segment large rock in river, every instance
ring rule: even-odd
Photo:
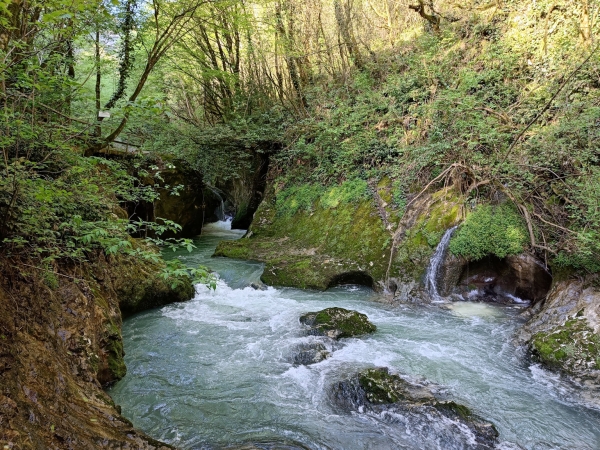
[[[493,424],[476,415],[465,406],[452,401],[442,399],[435,386],[425,383],[410,382],[397,375],[390,374],[388,368],[374,368],[356,374],[351,378],[332,385],[331,397],[333,402],[338,408],[361,412],[374,412],[379,416],[405,425],[426,442],[432,439],[445,448],[490,449],[495,448],[498,432]],[[397,421],[392,418],[401,416],[401,419]],[[465,427],[469,430],[465,434]]]
[[[292,362],[298,365],[308,365],[317,363],[322,361],[326,359],[330,356],[330,353],[325,346],[321,343],[317,342],[318,343],[305,344],[301,346],[297,349],[297,353],[293,355]]]
[[[366,315],[358,312],[337,307],[331,307],[318,312],[310,312],[300,317],[300,322],[311,327],[309,333],[319,336],[325,336],[336,339],[361,335],[376,331],[376,326],[369,321]]]
[[[578,379],[597,393],[590,399],[600,406],[600,278],[597,274],[581,278],[568,278],[555,281],[546,300],[536,305],[531,318],[519,332],[518,338],[528,346],[534,356],[548,368],[562,371]]]

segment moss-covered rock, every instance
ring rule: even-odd
[[[330,356],[330,353],[322,343],[318,342],[316,343],[306,344],[302,345],[298,348],[296,353],[292,356],[292,363],[300,365],[308,365],[317,363],[322,361],[326,359]]]
[[[310,326],[310,333],[314,335],[325,336],[335,339],[350,337],[367,334],[376,331],[376,326],[371,323],[366,315],[358,312],[337,307],[325,309],[321,311],[308,313],[300,317],[300,322],[306,325]]]
[[[600,370],[600,335],[596,334],[586,323],[582,314],[571,318],[563,325],[546,332],[539,332],[534,335],[530,343],[533,355],[541,362],[548,367],[565,371],[572,374],[576,374],[586,371],[595,371]]]
[[[165,267],[164,262],[160,259],[153,261],[148,260],[141,263],[137,259],[124,255],[109,258],[106,266],[101,266],[105,273],[105,277],[110,278],[117,295],[121,312],[126,316],[137,312],[162,306],[166,304],[188,300],[192,298],[195,292],[190,277],[179,277],[175,280],[165,280],[162,276],[162,272]],[[134,240],[132,245],[136,246],[145,245]],[[147,248],[146,250],[159,252],[157,249]]]
[[[367,400],[371,403],[376,404],[384,404],[395,403],[401,400],[426,401],[433,401],[434,397],[429,391],[422,389],[416,390],[414,385],[412,385],[397,375],[390,374],[388,368],[374,368],[360,373],[358,378],[361,386],[365,391]]]
[[[600,387],[600,291],[598,275],[589,275],[585,277],[570,278],[568,274],[560,273],[555,278],[553,285],[545,301],[535,305],[532,312],[532,316],[519,332],[517,337],[532,353],[533,357],[550,369],[557,370],[580,379],[593,386]],[[597,395],[591,395],[590,400],[600,406],[600,400]]]
[[[442,399],[437,397],[433,388],[429,383],[418,383],[406,380],[398,375],[389,373],[388,367],[369,369],[354,375],[351,379],[333,384],[331,395],[333,401],[338,407],[363,412],[368,409],[378,413],[389,411],[401,413],[404,419],[415,423],[415,430],[419,429],[426,430],[431,427],[423,426],[424,422],[441,421],[445,418],[450,419],[470,429],[477,443],[482,446],[477,448],[493,448],[499,434],[494,425],[475,414],[468,407],[454,401]],[[464,437],[454,436],[452,431],[445,437],[449,440],[455,439],[459,441]]]
[[[218,246],[214,255],[245,259],[252,259],[265,262],[265,270],[261,279],[267,284],[324,290],[336,283],[344,273],[361,273],[360,280],[372,285],[374,280],[384,279],[389,255],[390,233],[385,228],[376,208],[370,200],[361,199],[353,203],[333,198],[325,192],[322,198],[315,203],[311,212],[293,207],[299,200],[292,195],[286,198],[285,206],[295,213],[278,213],[274,189],[271,188],[265,200],[260,204],[246,238],[235,241],[223,241]]]

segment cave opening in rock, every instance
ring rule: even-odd
[[[531,254],[524,254],[502,258],[492,255],[487,256],[479,260],[465,263],[456,288],[459,294],[470,294],[483,299],[505,302],[518,302],[523,301],[535,303],[545,298],[550,288],[552,281],[552,276],[549,270]]]
[[[368,287],[373,289],[374,285],[374,280],[370,275],[365,272],[361,271],[352,271],[348,272],[345,272],[334,276],[328,284],[328,288],[343,285],[359,285]]]

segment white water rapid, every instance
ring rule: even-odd
[[[222,275],[216,292],[199,285],[194,300],[141,313],[125,320],[123,328],[128,374],[109,391],[128,419],[151,436],[183,449],[224,449],[236,444],[257,443],[255,448],[272,449],[306,448],[316,450],[475,449],[470,431],[452,422],[415,422],[410,415],[345,412],[335,409],[328,396],[330,385],[361,369],[382,366],[416,379],[424,378],[443,387],[450,397],[496,425],[500,433],[499,449],[567,449],[592,450],[600,448],[600,413],[584,407],[572,386],[531,362],[511,344],[512,334],[522,323],[517,308],[459,302],[454,310],[439,306],[394,306],[375,301],[378,295],[364,287],[344,286],[324,292],[269,288],[257,291],[248,285],[258,281],[263,268],[259,263],[210,257],[219,240],[240,238],[244,232],[230,231],[224,222],[207,226],[195,252],[173,254],[188,264],[206,264]],[[298,347],[322,338],[307,336],[298,319],[301,314],[335,305],[364,312],[379,329],[370,336],[326,343],[332,357],[311,366],[295,366],[291,359]]]

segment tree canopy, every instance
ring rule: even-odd
[[[3,252],[30,251],[47,258],[80,257],[95,244],[113,252],[125,247],[132,224],[114,212],[120,202],[156,195],[140,187],[144,174],[127,169],[115,159],[105,159],[107,147],[120,140],[147,152],[181,160],[211,183],[218,179],[235,178],[253,152],[272,152],[272,174],[282,186],[316,185],[326,187],[346,181],[389,177],[394,183],[395,201],[400,208],[425,188],[451,184],[469,199],[470,205],[508,199],[528,225],[530,249],[556,264],[589,271],[600,271],[600,170],[598,166],[600,130],[600,83],[597,35],[600,5],[597,1],[451,0],[202,0],[0,0],[0,94],[2,105],[2,176],[0,180],[0,236]]]

